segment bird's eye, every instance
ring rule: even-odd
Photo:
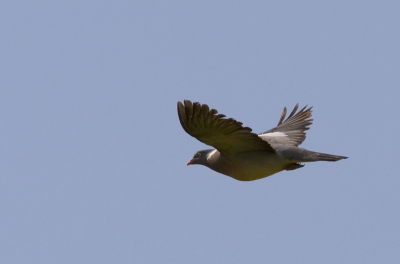
[[[201,155],[201,153],[199,152],[195,154],[195,157],[200,157]]]

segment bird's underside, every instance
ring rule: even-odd
[[[200,141],[215,148],[210,150],[198,151],[187,165],[198,164],[206,166],[216,171],[236,179],[245,181],[259,179],[273,174],[283,170],[294,170],[303,167],[302,162],[327,161],[336,161],[347,157],[314,152],[298,147],[306,138],[306,131],[312,123],[311,108],[305,107],[298,111],[298,103],[286,119],[287,108],[285,106],[277,126],[258,135],[252,132],[251,128],[242,126],[242,123],[218,113],[216,109],[210,109],[206,104],[194,103],[184,99],[184,103],[178,102],[178,112],[180,123],[186,132]]]
[[[294,170],[304,167],[304,164],[296,163],[291,163],[287,165],[284,169],[284,170],[291,171],[289,170]]]

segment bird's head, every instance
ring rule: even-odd
[[[198,151],[196,152],[191,160],[187,162],[187,165],[198,164],[208,166],[208,160],[210,153],[214,151],[213,149],[207,149],[209,150],[204,150]]]

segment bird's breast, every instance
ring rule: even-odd
[[[288,161],[282,157],[278,155],[265,152],[261,151],[253,151],[251,152],[244,152],[229,156],[224,156],[219,153],[215,153],[216,155],[212,161],[209,165],[210,168],[218,172],[226,175],[238,180],[243,181],[249,181],[258,179],[266,177],[276,173],[283,170],[288,163]]]

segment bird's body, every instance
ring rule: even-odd
[[[311,108],[307,109],[305,107],[296,114],[297,105],[287,119],[283,121],[286,115],[285,107],[277,127],[258,135],[252,133],[250,128],[241,126],[243,124],[231,118],[227,119],[214,109],[209,110],[208,105],[195,103],[185,100],[183,104],[178,101],[178,113],[182,127],[189,134],[201,141],[216,148],[197,152],[187,165],[198,164],[206,166],[213,170],[241,181],[249,181],[263,178],[284,170],[292,170],[303,167],[299,162],[328,161],[336,161],[347,157],[314,152],[298,147],[305,139],[305,131],[312,122],[311,115]]]
[[[230,156],[225,156],[215,149],[210,152],[209,164],[208,167],[218,172],[226,175],[238,180],[245,181],[255,180],[269,176],[283,170],[289,163],[284,157],[262,151],[256,151],[240,152]]]

